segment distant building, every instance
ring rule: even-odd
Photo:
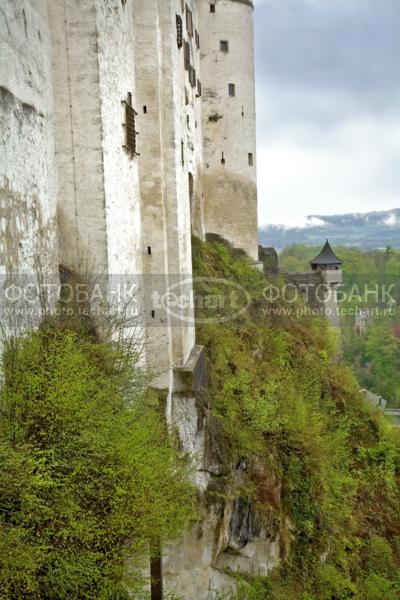
[[[285,274],[286,283],[294,285],[303,294],[309,305],[313,308],[319,309],[325,315],[331,326],[339,330],[341,326],[340,317],[338,308],[337,291],[342,282],[342,261],[337,256],[333,250],[328,240],[327,240],[321,252],[310,262],[311,272],[303,273],[289,273]]]
[[[277,276],[279,271],[278,266],[278,254],[275,248],[269,247],[264,247],[260,245],[258,247],[258,259],[262,264],[264,276],[267,278],[271,276]]]

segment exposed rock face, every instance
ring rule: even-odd
[[[236,588],[236,579],[228,573],[266,576],[287,553],[287,528],[285,523],[278,524],[270,522],[259,510],[256,501],[249,496],[237,492],[251,476],[256,483],[260,501],[270,506],[272,510],[280,505],[280,484],[274,473],[267,473],[265,464],[260,460],[252,459],[251,463],[242,458],[237,465],[229,465],[223,443],[222,431],[218,422],[211,416],[206,398],[174,395],[172,406],[173,421],[177,427],[184,450],[191,454],[195,470],[194,478],[201,495],[201,515],[199,520],[179,542],[166,549],[164,560],[164,576],[166,588],[180,597],[189,600],[212,600],[216,592],[225,593],[233,592]]]

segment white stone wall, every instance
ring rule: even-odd
[[[83,3],[79,0],[50,0],[49,13],[52,36],[53,60],[53,76],[55,95],[55,115],[56,149],[58,173],[58,216],[61,260],[66,266],[86,275],[90,272],[99,273],[107,272],[108,264],[107,231],[106,219],[102,127],[99,73],[98,34],[96,19],[96,0],[87,0]]]
[[[176,14],[181,15],[184,25],[184,35],[187,39],[185,20],[181,0],[150,0],[146,3],[137,0],[134,5],[136,69],[136,95],[139,135],[139,165],[142,199],[142,227],[143,267],[145,275],[153,278],[153,283],[162,294],[172,286],[175,294],[192,295],[192,286],[186,282],[192,275],[191,254],[191,220],[195,221],[196,233],[202,234],[201,208],[195,208],[196,218],[191,215],[189,192],[189,171],[194,178],[195,196],[201,202],[201,180],[202,148],[200,103],[188,81],[188,75],[184,68],[183,49],[177,48],[176,23]],[[192,307],[184,311],[184,320],[171,319],[171,315],[153,304],[151,296],[152,286],[148,286],[146,301],[148,328],[148,341],[157,371],[164,375],[159,380],[160,385],[170,386],[171,368],[184,366],[194,346],[195,334]],[[199,64],[199,52],[196,48],[194,59],[197,68]],[[182,279],[186,281],[183,291],[179,283]],[[195,24],[195,6],[192,6]]]
[[[102,141],[104,190],[107,228],[108,272],[112,274],[121,274],[134,275],[141,274],[141,219],[138,157],[130,157],[123,147],[124,141],[124,107],[121,101],[126,100],[128,92],[132,93],[135,106],[135,59],[132,3],[122,4],[120,0],[97,0],[96,4],[98,57],[101,107]]]
[[[57,261],[55,216],[56,210],[56,177],[54,153],[53,114],[53,94],[51,77],[50,40],[46,3],[40,0],[3,0],[0,5],[0,276],[5,273],[32,272],[34,258],[40,257],[41,266],[48,271],[54,271]]]
[[[201,10],[201,37],[203,41],[201,66],[203,83],[204,184],[206,232],[216,233],[226,238],[236,247],[243,248],[254,260],[258,260],[257,227],[255,96],[253,40],[253,11],[251,2],[244,0],[215,0],[215,13],[210,13],[210,0],[200,0]],[[229,83],[235,84],[235,97],[229,97],[228,88]],[[221,41],[228,42],[228,51],[224,53],[219,46]],[[249,165],[249,154],[252,154],[253,165]]]

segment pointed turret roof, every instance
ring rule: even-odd
[[[334,252],[328,240],[327,240],[323,248],[316,258],[309,263],[313,266],[324,265],[335,265],[342,264],[342,262],[337,256]]]

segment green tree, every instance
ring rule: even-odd
[[[146,402],[143,376],[135,361],[135,356],[122,347],[94,340],[82,333],[51,325],[47,325],[9,345],[4,358],[4,383],[1,394],[0,449],[0,597],[6,599],[122,598],[127,594],[121,582],[124,575],[130,588],[142,585],[134,561],[146,553],[150,538],[168,539],[178,536],[193,513],[193,492],[188,482],[188,468],[176,451],[173,436],[169,435],[159,411]],[[131,567],[124,574],[124,562],[131,560]]]

